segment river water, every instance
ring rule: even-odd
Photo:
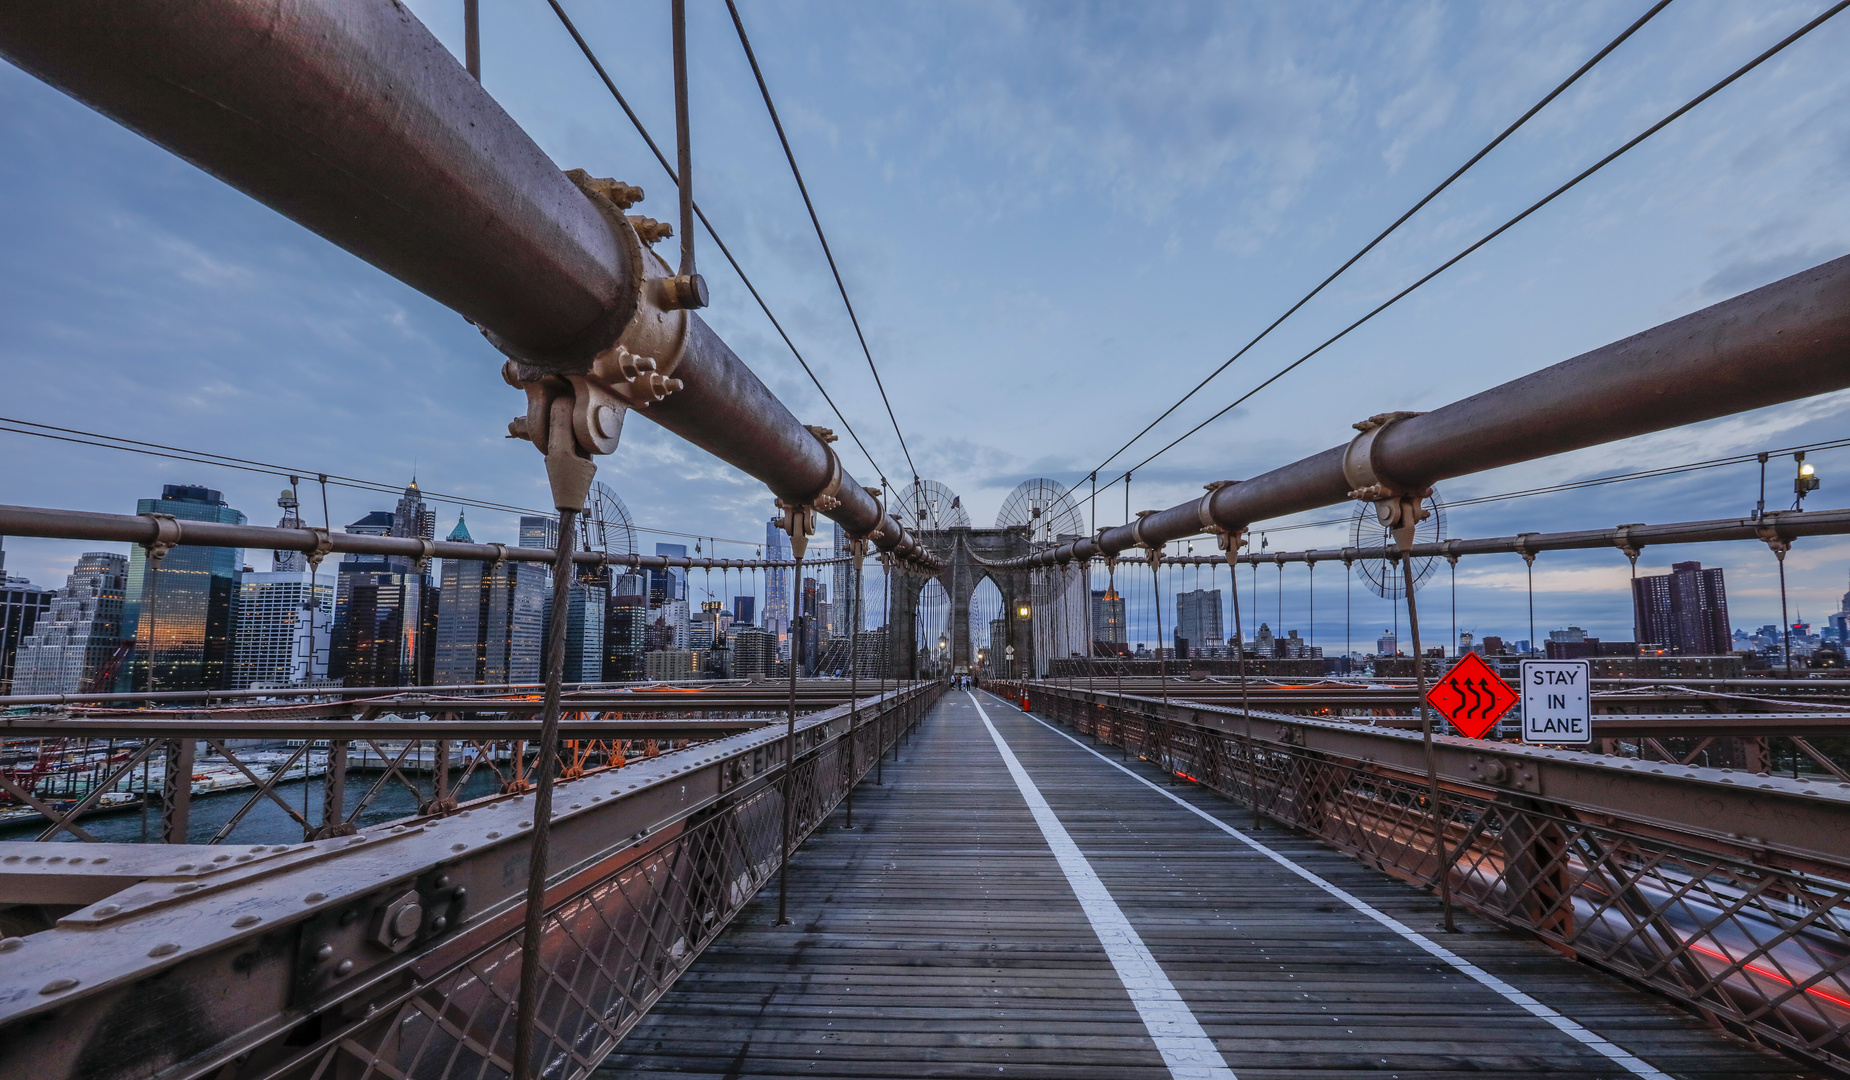
[[[244,844],[300,843],[304,840],[302,827],[267,796],[244,816],[225,842]],[[154,842],[161,831],[158,805],[136,811],[87,817],[78,824],[100,842]],[[207,844],[248,800],[255,789],[200,795],[193,799],[187,843]],[[416,814],[418,800],[395,778],[389,780],[355,823],[363,828]],[[321,821],[323,784],[319,776],[306,781],[280,782],[274,790],[283,801],[318,827]],[[481,768],[456,795],[463,802],[499,791],[499,780],[491,769]],[[0,841],[30,841],[47,826],[41,819],[0,827]],[[352,807],[381,775],[375,772],[349,772],[345,804]],[[76,841],[69,832],[60,832],[58,841]]]

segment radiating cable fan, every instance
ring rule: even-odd
[[[1357,559],[1353,570],[1370,590],[1382,598],[1397,601],[1406,595],[1404,572],[1398,560],[1375,556]],[[1380,524],[1374,505],[1362,502],[1357,508],[1352,527],[1352,546],[1365,549],[1395,548],[1396,542],[1390,530]],[[1435,492],[1425,501],[1429,516],[1415,527],[1414,544],[1436,543],[1445,537],[1443,506]],[[1414,589],[1421,588],[1434,572],[1439,556],[1425,556],[1412,559]]]
[[[584,513],[579,519],[582,529],[583,547],[588,551],[602,552],[612,556],[627,556],[637,553],[636,531],[627,508],[615,492],[602,482],[594,482]]]
[[[970,527],[971,521],[958,496],[943,484],[932,480],[916,480],[912,483],[897,485],[896,504],[902,515],[901,521],[910,529],[921,532]]]
[[[1056,481],[1045,478],[1035,478],[1018,485],[1004,501],[996,522],[997,529],[1027,526],[1031,543],[1038,545],[1055,543],[1061,536],[1077,536],[1082,534],[1084,526],[1083,516],[1065,488]]]

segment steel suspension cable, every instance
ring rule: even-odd
[[[310,471],[236,456],[188,449],[0,416],[0,432],[19,434],[75,444],[283,477],[310,475]],[[552,517],[553,513],[537,508],[507,504],[420,489],[427,500],[507,513]],[[398,494],[404,486],[328,473],[315,472],[323,486],[324,506],[327,485],[381,494]],[[634,531],[652,534],[696,538],[696,534],[633,524]],[[708,537],[721,542],[750,546],[750,542],[726,538]],[[8,423],[26,427],[6,427]]]
[[[1125,479],[1285,376],[1499,236],[1555,200],[1626,153],[1849,7],[1850,0],[1839,0],[1833,6],[1670,113],[1406,287],[1278,371],[1125,472],[1117,479]]]
[[[1179,408],[1361,259],[1554,100],[1666,7],[1672,0],[1658,0],[1652,7],[1465,162],[1344,262],[1172,405],[1096,467],[1102,469]]]
[[[785,330],[751,280],[697,203],[690,198],[689,205],[715,244],[829,406],[876,474],[881,475],[883,487],[887,486],[884,471],[873,457]],[[678,174],[638,116],[618,89],[593,50],[557,0],[547,0],[550,6],[608,90],[671,180],[679,186]]]
[[[725,0],[742,46],[824,254],[903,452],[915,478],[917,472],[876,365],[815,208],[789,142],[734,0]]]

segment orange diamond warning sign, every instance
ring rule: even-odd
[[[1433,686],[1427,695],[1428,703],[1464,734],[1473,738],[1482,738],[1517,700],[1517,694],[1489,666],[1478,654],[1468,653]]]

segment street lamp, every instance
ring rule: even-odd
[[[1795,452],[1795,460],[1799,464],[1794,483],[1795,499],[1794,509],[1801,509],[1804,497],[1809,493],[1818,489],[1822,483],[1815,474],[1815,467],[1804,460],[1805,455],[1803,451]]]
[[[1030,608],[1028,604],[1024,603],[1017,606],[1016,613],[1017,617],[1025,619],[1030,616]]]

